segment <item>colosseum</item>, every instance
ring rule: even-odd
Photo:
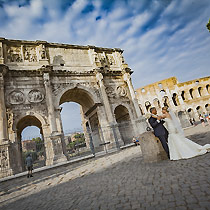
[[[180,120],[183,127],[187,127],[190,126],[190,119],[197,121],[199,120],[199,114],[210,114],[210,76],[185,82],[179,83],[176,77],[172,77],[137,89],[136,93],[141,111],[143,115],[146,115],[151,107],[156,107],[158,112],[161,113],[161,107],[165,106],[169,106],[173,110]]]

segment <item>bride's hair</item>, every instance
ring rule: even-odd
[[[162,107],[162,110],[164,110],[168,112],[169,112],[168,108],[169,107],[166,106]]]

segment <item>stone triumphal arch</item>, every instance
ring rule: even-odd
[[[71,101],[80,104],[81,108],[84,131],[88,129],[93,130],[100,125],[102,129],[104,141],[110,141],[108,149],[127,143],[132,136],[136,136],[144,131],[145,125],[135,95],[130,76],[132,72],[124,60],[121,49],[100,48],[93,46],[82,46],[50,43],[43,41],[33,41],[11,40],[0,38],[0,143],[0,150],[1,178],[5,170],[10,170],[11,175],[23,171],[23,166],[21,160],[21,150],[19,142],[21,141],[21,132],[28,126],[35,126],[39,128],[44,141],[46,156],[46,165],[50,165],[67,160],[68,157],[65,150],[63,136],[64,138],[60,113],[61,109],[60,104]],[[126,122],[130,127],[126,135],[122,135],[121,126],[117,126],[122,122]],[[98,139],[93,137],[93,142],[97,148],[100,143],[100,134]]]

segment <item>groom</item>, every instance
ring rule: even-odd
[[[161,142],[162,145],[164,149],[167,154],[169,159],[170,159],[169,154],[168,141],[168,133],[167,129],[162,125],[165,123],[162,119],[161,121],[161,117],[157,116],[157,111],[155,107],[151,107],[153,108],[150,108],[150,111],[152,115],[151,116],[149,119],[149,122],[153,129],[154,129],[154,133],[156,137],[158,137]]]

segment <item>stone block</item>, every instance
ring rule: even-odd
[[[154,132],[145,132],[139,136],[141,149],[144,162],[156,162],[161,160],[168,159],[166,154],[162,146],[160,140],[152,133]]]

